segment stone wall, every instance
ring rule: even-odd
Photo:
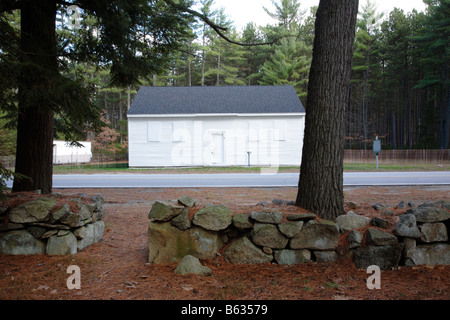
[[[190,216],[189,209],[195,206],[195,200],[189,197],[182,197],[175,202],[155,201],[149,214],[150,223],[148,229],[149,263],[168,263],[179,262],[186,256],[193,256],[199,259],[212,259],[218,255],[222,255],[226,261],[235,264],[254,264],[271,262],[281,264],[295,264],[313,261],[318,262],[336,262],[342,256],[349,254],[358,268],[366,268],[371,265],[376,265],[383,269],[393,268],[399,265],[442,264],[450,265],[450,248],[448,232],[450,221],[449,203],[443,202],[411,208],[399,216],[393,228],[389,221],[378,216],[371,218],[356,214],[351,211],[337,218],[335,222],[320,219],[311,213],[285,215],[279,208],[265,209],[260,207],[249,214],[232,213],[225,205],[211,205],[200,209]],[[374,205],[375,210],[387,209],[381,205]]]
[[[57,194],[55,196],[49,197],[40,196],[12,207],[5,205],[0,206],[0,254],[10,254],[14,255],[29,254],[42,254],[57,255],[74,254],[101,239],[105,228],[102,218],[104,214],[103,205],[104,201],[101,195],[89,198],[83,195],[75,198],[67,198]]]

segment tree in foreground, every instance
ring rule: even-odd
[[[317,11],[312,62],[309,79],[304,141],[296,205],[316,213],[322,218],[332,220],[344,213],[343,176],[343,161],[345,137],[345,110],[349,103],[353,48],[355,36],[355,28],[358,9],[358,0],[321,0]]]
[[[223,33],[226,29],[215,24],[202,14],[190,9],[193,0],[133,0],[129,1],[45,0],[41,1],[29,0],[1,0],[0,5],[0,103],[3,109],[17,116],[17,145],[15,173],[27,178],[14,179],[13,192],[40,190],[44,195],[52,192],[52,159],[55,116],[64,123],[58,127],[63,128],[66,141],[75,141],[76,134],[83,130],[98,130],[104,125],[100,120],[101,110],[92,104],[93,87],[86,85],[81,72],[74,79],[64,76],[69,65],[80,63],[96,64],[99,70],[110,69],[111,85],[124,88],[138,84],[140,79],[150,80],[150,76],[164,72],[171,58],[170,53],[179,49],[182,43],[191,36],[189,25],[195,18],[200,18],[224,38],[236,44]],[[10,24],[11,16],[20,13],[20,27]]]
[[[82,1],[66,1],[48,0],[42,1],[24,0],[22,1],[3,1],[0,5],[0,62],[4,77],[12,80],[8,83],[1,81],[0,96],[1,100],[6,101],[17,114],[17,146],[15,171],[28,178],[14,180],[13,192],[26,191],[39,189],[44,195],[52,191],[52,159],[55,115],[64,120],[65,137],[69,141],[74,141],[73,134],[81,129],[97,129],[102,127],[100,119],[100,110],[92,104],[92,87],[87,86],[82,74],[77,75],[76,80],[63,76],[69,63],[96,63],[99,69],[110,68],[111,85],[125,87],[137,83],[139,79],[164,70],[169,51],[177,49],[179,44],[187,35],[188,23],[192,20],[192,16],[183,12],[176,7],[162,0],[150,1]],[[20,28],[13,29],[7,18],[14,12],[20,12]],[[76,22],[69,23],[60,17],[73,17],[74,10],[80,17]],[[92,19],[89,25],[85,23],[88,16]],[[57,29],[67,31],[57,33]]]

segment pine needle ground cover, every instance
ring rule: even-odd
[[[148,215],[152,202],[159,199],[173,200],[182,195],[192,196],[201,204],[214,203],[225,203],[233,212],[249,213],[258,202],[270,202],[275,198],[291,200],[295,197],[296,188],[189,188],[185,189],[119,189],[53,190],[67,195],[82,193],[89,195],[101,194],[105,199],[105,220],[106,229],[102,240],[75,255],[61,256],[38,255],[34,256],[0,256],[0,299],[41,300],[184,300],[241,300],[370,300],[374,299],[401,300],[450,300],[449,266],[415,266],[381,271],[381,289],[368,290],[366,282],[370,275],[364,270],[356,269],[351,259],[330,263],[306,263],[295,265],[264,264],[260,265],[232,265],[219,256],[212,260],[200,262],[212,270],[212,275],[207,277],[194,275],[181,276],[174,273],[177,264],[147,264],[148,246],[147,239]],[[357,213],[372,217],[378,214],[370,205],[378,202],[394,208],[401,200],[419,203],[443,200],[448,196],[449,186],[431,187],[359,187],[345,188],[345,202],[358,202],[361,206]],[[70,265],[80,266],[81,275],[81,289],[68,289],[67,281],[70,276],[67,270]],[[302,209],[291,206],[283,206],[283,211],[288,207],[293,211]]]

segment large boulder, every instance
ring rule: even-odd
[[[367,238],[366,238],[368,246],[369,245],[375,245],[379,246],[390,245],[394,245],[398,243],[397,237],[390,233],[377,229],[368,229],[367,234]]]
[[[190,228],[191,226],[191,222],[189,216],[189,212],[187,208],[185,208],[182,213],[177,216],[171,220],[172,225],[173,225],[180,229],[181,230],[186,230]]]
[[[196,225],[202,227],[207,230],[218,231],[226,229],[232,222],[231,211],[226,206],[222,205],[212,205],[205,208],[198,210],[195,214],[192,222]]]
[[[416,219],[415,215],[411,214],[404,214],[399,217],[399,222],[394,226],[393,230],[393,234],[399,236],[404,237],[415,238],[419,238],[420,236],[420,232],[418,228],[416,223]]]
[[[253,228],[252,237],[253,242],[258,245],[275,249],[281,249],[285,248],[289,240],[289,239],[282,234],[278,229],[276,225],[272,224],[256,223]]]
[[[223,245],[223,240],[220,234],[216,232],[212,232],[199,227],[192,227],[186,230],[181,230],[173,225],[169,222],[165,223],[150,222],[148,230],[148,244],[149,252],[148,261],[151,263],[168,263],[179,262],[185,255],[191,255],[201,259],[212,259],[217,255],[218,251]]]
[[[290,239],[290,249],[302,249],[325,250],[334,250],[338,247],[339,233],[338,228],[336,224],[330,221],[322,220],[324,221],[319,222],[315,220],[312,220],[307,223],[297,235]]]
[[[187,207],[189,207],[191,208],[195,206],[196,202],[196,200],[191,197],[187,196],[182,196],[177,199],[177,201],[178,203]]]
[[[184,208],[184,206],[179,206],[168,202],[162,201],[155,201],[152,206],[151,210],[149,213],[148,218],[155,221],[168,221],[180,214],[181,214]]]
[[[441,242],[448,241],[448,238],[447,229],[444,223],[443,223],[437,222],[439,223],[425,223],[419,226],[420,232],[420,239],[421,241],[426,243],[435,242]]]
[[[205,266],[201,265],[199,259],[191,255],[186,255],[180,262],[173,273],[183,275],[194,274],[208,276],[212,274],[212,270],[209,268]]]
[[[283,223],[278,225],[278,228],[282,234],[284,234],[286,237],[291,238],[298,234],[301,230],[303,226],[304,222],[302,221],[292,221],[294,222],[289,222]]]
[[[82,221],[81,216],[79,213],[69,212],[59,219],[59,220],[61,223],[67,225],[71,227],[75,227],[80,226],[81,222]]]
[[[261,223],[265,223],[278,224],[282,222],[283,218],[283,213],[278,210],[264,210],[266,211],[251,212],[250,214],[250,218],[256,221]]]
[[[74,231],[77,238],[77,249],[82,250],[91,245],[101,240],[103,236],[105,229],[105,225],[103,221],[99,220],[100,221],[93,222],[79,228]]]
[[[311,258],[311,252],[308,250],[304,249],[296,250],[284,249],[282,250],[275,250],[274,257],[278,264],[296,264],[309,262]]]
[[[46,253],[50,255],[62,255],[77,254],[77,240],[75,236],[72,232],[64,230],[65,234],[60,236],[56,235],[51,236],[48,240],[46,249]]]
[[[444,243],[437,243],[435,244],[417,245],[414,251],[410,257],[405,260],[405,265],[450,265],[450,244]]]
[[[240,230],[243,230],[250,229],[253,227],[253,223],[249,220],[249,218],[247,214],[235,214],[234,216],[233,214],[232,220],[233,226]]]
[[[360,231],[356,230],[352,230],[348,235],[348,240],[350,244],[349,246],[351,250],[355,248],[360,247],[363,241],[364,235]]]
[[[390,269],[394,267],[397,267],[401,257],[402,249],[402,244],[395,244],[397,245],[379,246],[370,246],[360,247],[354,251],[353,256],[353,261],[355,265],[358,269],[367,269],[370,265],[375,265],[379,267],[384,270]]]
[[[336,218],[336,223],[338,226],[341,232],[345,233],[346,232],[355,229],[363,228],[370,224],[371,219],[363,216],[357,215],[351,212],[350,212],[345,215],[341,215]]]
[[[246,237],[245,236],[240,238],[234,242],[225,250],[224,254],[224,258],[229,262],[233,264],[260,264],[269,262],[273,260],[273,256],[270,254],[266,254]]]
[[[70,206],[66,203],[61,206],[62,207],[57,208],[51,212],[50,217],[50,222],[53,223],[57,222],[60,219],[68,213],[70,212]]]
[[[10,231],[0,236],[0,254],[19,255],[26,255],[41,254],[45,253],[46,247],[45,243],[39,240],[34,237],[26,230],[22,229],[23,230],[16,230]]]
[[[450,219],[450,212],[444,209],[439,208],[435,207],[421,207],[417,208],[414,208],[410,209],[405,213],[409,214],[413,214],[415,217],[417,222],[429,223],[436,222],[444,221]]]
[[[11,211],[9,218],[10,221],[16,223],[25,223],[46,221],[49,219],[50,211],[56,204],[56,202],[53,198],[43,197],[35,200],[24,203],[18,206]]]

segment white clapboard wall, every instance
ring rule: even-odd
[[[79,147],[70,145],[70,142],[60,141],[53,141],[53,164],[60,164],[83,163],[87,163],[91,161],[92,157],[91,142],[77,142],[83,146]]]
[[[129,151],[129,167],[176,166],[245,166],[249,164],[253,166],[273,166],[300,165],[304,128],[304,112],[294,114],[276,114],[204,115],[138,115],[128,116]]]

